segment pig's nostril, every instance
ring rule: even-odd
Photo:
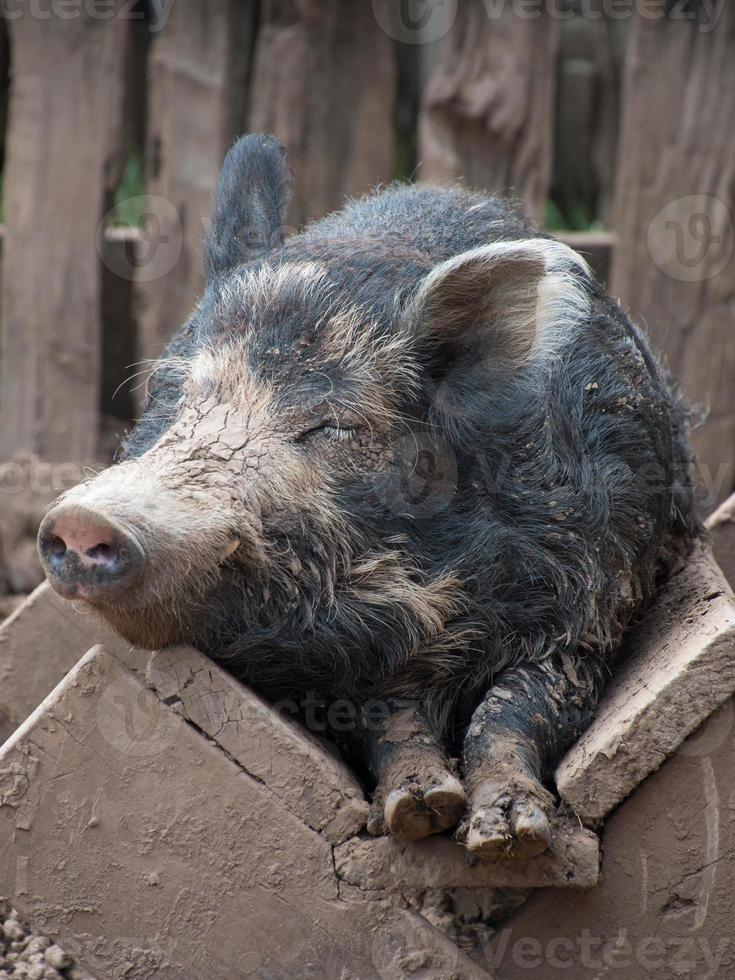
[[[111,545],[106,543],[101,543],[91,548],[87,549],[86,554],[88,557],[104,565],[109,565],[114,563],[119,554],[118,549]]]
[[[49,557],[55,559],[61,558],[66,554],[67,548],[65,541],[61,538],[55,535],[50,535],[45,543],[45,549]]]

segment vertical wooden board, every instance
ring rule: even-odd
[[[488,5],[480,3],[460,4],[456,21],[443,38],[438,63],[427,84],[420,113],[418,175],[422,180],[445,181],[462,178],[470,185],[521,198],[529,215],[542,221],[549,187],[553,145],[553,115],[558,39],[558,20],[544,13],[534,18],[517,17],[510,5],[495,5],[498,14],[490,16]]]
[[[0,159],[4,160],[6,145],[6,136],[10,74],[10,52],[7,20],[3,17],[0,26]]]
[[[626,72],[615,216],[618,245],[613,260],[612,289],[633,318],[646,323],[655,345],[664,351],[670,367],[689,398],[710,412],[695,441],[710,507],[726,496],[735,484],[735,401],[732,394],[735,371],[735,332],[732,325],[735,296],[735,259],[733,255],[735,200],[735,129],[726,121],[735,118],[735,6],[725,3],[713,30],[703,30],[696,20],[677,18],[650,19],[641,17],[634,22]]]
[[[381,28],[372,8],[389,2],[345,3],[341,0],[264,0],[259,28],[248,129],[274,133],[289,149],[295,174],[295,194],[288,220],[295,225],[339,207],[344,197],[362,194],[378,183],[394,178],[394,116],[397,74],[397,58],[393,39]]]
[[[9,21],[13,70],[4,185],[4,201],[7,231],[3,254],[0,390],[0,457],[7,458],[19,450],[31,450],[50,460],[90,460],[96,455],[101,337],[101,262],[96,245],[97,231],[111,193],[119,179],[122,160],[121,124],[126,56],[131,21],[123,16],[93,17],[81,6],[76,17],[35,18],[28,12]]]
[[[142,358],[158,357],[174,332],[188,317],[203,286],[201,245],[217,184],[219,167],[228,148],[243,129],[249,79],[256,8],[255,0],[174,0],[163,28],[155,35],[149,51],[147,128],[145,172],[147,197],[138,262],[136,293],[139,316],[139,350]]]

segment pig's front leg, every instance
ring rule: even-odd
[[[377,782],[367,829],[373,834],[390,833],[405,840],[415,840],[455,826],[464,812],[466,799],[462,785],[454,773],[440,739],[436,736],[418,702],[405,699],[391,699],[387,705],[388,712],[379,725],[371,726],[365,732],[369,764]]]
[[[603,685],[603,667],[596,659],[575,661],[570,655],[551,657],[542,663],[508,669],[503,672],[475,711],[464,741],[463,760],[465,784],[469,798],[469,812],[463,827],[467,848],[485,859],[512,854],[527,858],[546,850],[551,842],[549,817],[554,807],[554,797],[543,785],[563,753],[589,723]]]

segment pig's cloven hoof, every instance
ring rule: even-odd
[[[508,781],[490,780],[480,783],[472,795],[470,813],[463,831],[466,835],[466,848],[484,860],[512,857],[522,859],[536,856],[549,848],[552,838],[548,814],[553,802],[552,796],[540,785],[529,779],[519,778]]]
[[[378,834],[388,831],[395,837],[408,841],[417,840],[453,827],[457,824],[464,812],[466,804],[465,792],[459,780],[446,770],[410,779],[388,793],[383,804],[377,798],[367,827],[371,833]]]

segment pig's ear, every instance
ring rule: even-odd
[[[583,258],[566,245],[550,239],[538,238],[511,242],[500,242],[479,247],[452,258],[435,267],[424,280],[406,311],[414,331],[438,345],[451,364],[454,355],[466,354],[476,360],[491,362],[499,368],[515,368],[567,325],[580,322],[589,312],[589,298],[582,281],[590,272]]]
[[[210,226],[204,245],[206,277],[210,280],[228,269],[257,259],[282,244],[284,217],[292,194],[292,177],[284,147],[273,137],[259,134],[252,134],[239,139],[227,154],[222,169]]]

